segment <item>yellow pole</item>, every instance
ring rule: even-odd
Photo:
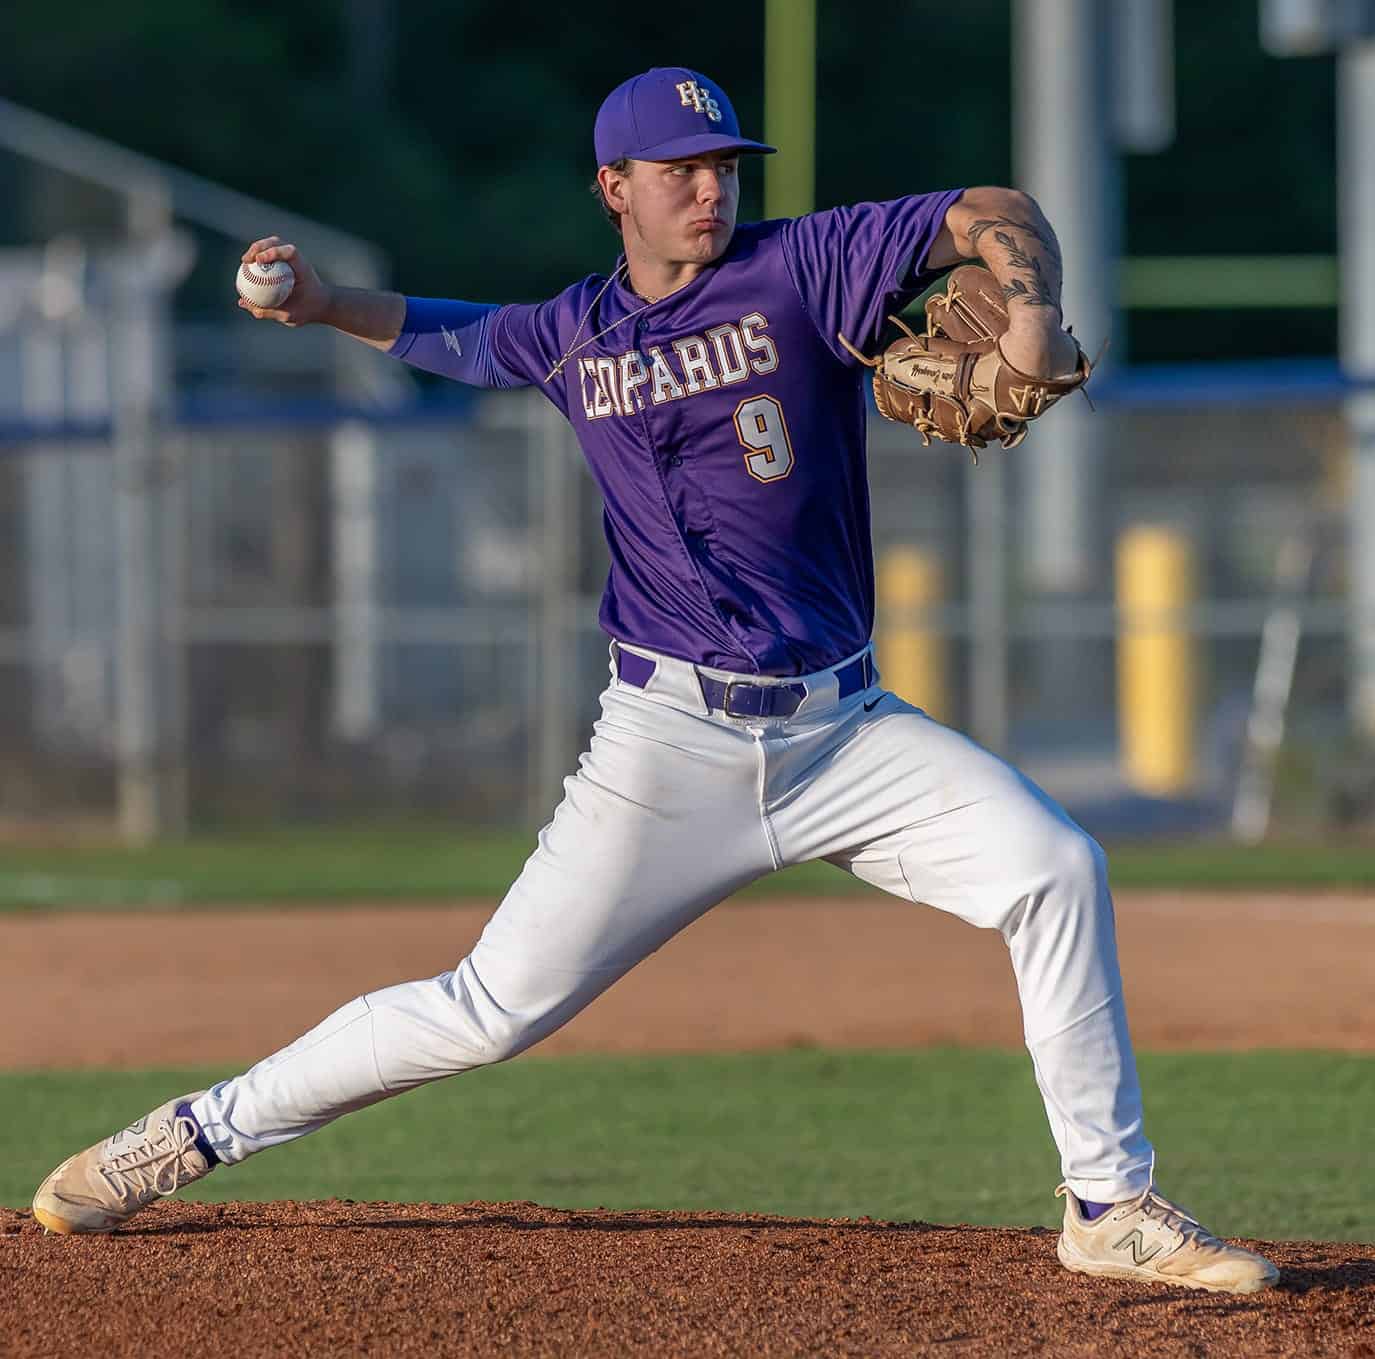
[[[944,602],[943,567],[933,553],[912,547],[895,547],[887,550],[879,561],[877,575],[877,657],[883,685],[939,720],[948,719],[948,671],[946,638],[932,626],[930,614]]]
[[[814,206],[816,67],[816,0],[765,0],[765,140],[778,148],[778,154],[765,157],[765,214],[767,218],[792,217],[811,212]]]
[[[1195,777],[1196,691],[1195,645],[1182,614],[1196,599],[1196,571],[1193,547],[1181,533],[1165,527],[1141,525],[1124,531],[1117,549],[1117,602],[1119,613],[1118,670],[1119,727],[1124,775],[1130,785],[1153,796],[1177,796],[1191,791]]]

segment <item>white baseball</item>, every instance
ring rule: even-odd
[[[285,302],[294,287],[295,276],[289,264],[281,260],[268,263],[244,262],[236,275],[236,285],[239,295],[251,305],[265,309],[275,309]]]

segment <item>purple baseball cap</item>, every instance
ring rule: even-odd
[[[621,83],[603,102],[595,122],[594,139],[598,165],[608,165],[623,157],[651,161],[673,160],[715,151],[774,153],[776,148],[740,136],[738,120],[729,99],[716,83],[685,67],[655,68]]]

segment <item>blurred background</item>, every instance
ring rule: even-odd
[[[768,167],[746,166],[742,219],[973,183],[1013,183],[1037,196],[1066,247],[1066,315],[1090,352],[1111,341],[1088,403],[1065,403],[1012,455],[932,448],[873,416],[870,445],[884,682],[1022,765],[1099,835],[1361,833],[1375,812],[1375,421],[1363,381],[1375,374],[1375,340],[1366,334],[1375,262],[1375,7],[1334,1],[984,0],[894,6],[877,26],[838,0],[746,0],[723,19],[668,22],[652,8],[590,13],[516,0],[303,0],[285,8],[232,0],[131,0],[123,6],[14,0],[0,12],[0,829],[17,836],[81,830],[138,844],[225,826],[355,824],[383,816],[512,828],[545,821],[587,735],[607,666],[595,609],[606,569],[598,502],[569,432],[535,392],[488,396],[427,379],[331,331],[256,324],[234,306],[231,277],[247,241],[272,232],[294,240],[331,280],[476,301],[536,300],[613,263],[618,247],[590,194],[593,116],[607,90],[651,64],[689,64],[727,89],[744,125],[784,148]]]

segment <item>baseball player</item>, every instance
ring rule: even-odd
[[[36,1191],[34,1216],[54,1232],[109,1232],[155,1198],[406,1089],[515,1056],[550,1034],[686,925],[752,880],[792,863],[821,858],[887,891],[1001,933],[1011,953],[1032,1063],[1062,1164],[1065,1213],[1058,1257],[1079,1272],[1246,1293],[1274,1284],[1279,1272],[1267,1259],[1219,1240],[1156,1190],[1124,1008],[1104,854],[1062,809],[1016,770],[881,687],[871,653],[874,589],[865,453],[867,362],[886,318],[958,261],[978,260],[996,286],[1006,330],[963,358],[941,351],[893,372],[911,387],[928,381],[923,420],[954,439],[972,429],[970,413],[990,363],[1017,376],[1016,410],[993,412],[1004,435],[1088,371],[1060,315],[1061,264],[1055,235],[1032,199],[1009,188],[951,190],[736,226],[740,160],[775,149],[744,137],[722,88],[694,70],[660,67],[625,81],[606,98],[596,119],[597,189],[624,247],[616,266],[539,304],[499,306],[328,286],[292,243],[256,240],[243,259],[289,262],[296,286],[280,309],[249,311],[291,326],[327,324],[423,369],[483,388],[536,387],[570,420],[603,496],[611,565],[599,619],[610,640],[609,680],[588,748],[534,851],[468,957],[438,976],[364,994],[243,1074],[169,1102],[57,1168]],[[961,410],[950,433],[938,405]]]

